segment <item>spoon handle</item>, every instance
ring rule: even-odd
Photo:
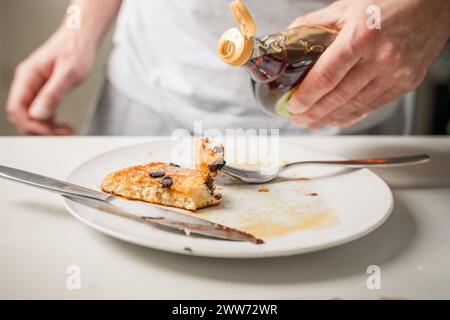
[[[406,156],[401,157],[381,158],[350,160],[324,161],[309,161],[293,162],[285,165],[284,168],[302,165],[322,165],[341,166],[351,168],[358,168],[381,167],[394,167],[399,166],[414,165],[424,163],[430,161],[430,157],[424,153],[420,155]]]

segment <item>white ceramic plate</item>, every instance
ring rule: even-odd
[[[223,203],[219,206],[201,210],[197,213],[204,218],[257,233],[267,241],[262,245],[240,242],[225,241],[185,235],[111,214],[82,205],[68,199],[64,199],[65,206],[75,217],[92,228],[119,239],[136,244],[156,249],[185,254],[202,256],[236,258],[250,258],[284,256],[314,251],[338,245],[362,237],[380,226],[389,216],[393,208],[393,198],[390,189],[377,175],[366,169],[350,171],[338,168],[309,166],[292,169],[284,173],[284,178],[277,182],[265,185],[270,192],[258,192],[261,186],[230,183],[218,186],[223,196]],[[102,179],[108,173],[128,166],[155,161],[170,161],[173,143],[166,140],[131,146],[114,150],[98,156],[84,163],[71,174],[67,181],[98,190]],[[284,143],[281,138],[280,147],[282,161],[339,159],[343,158],[310,149],[300,148]],[[302,177],[310,178],[306,182]]]

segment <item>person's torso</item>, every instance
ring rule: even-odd
[[[193,120],[202,120],[209,126],[219,122],[225,126],[253,127],[257,125],[265,127],[274,127],[289,126],[289,121],[268,116],[257,107],[250,86],[249,78],[245,71],[224,64],[219,58],[216,51],[217,40],[224,31],[235,26],[235,22],[228,8],[228,1],[220,0],[150,0],[125,0],[120,14],[114,39],[114,48],[110,61],[108,74],[112,83],[132,98],[158,112],[168,112],[181,126],[192,125]],[[328,0],[244,0],[257,24],[259,36],[277,32],[283,30],[297,17],[322,8],[334,1]]]

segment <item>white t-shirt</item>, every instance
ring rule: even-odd
[[[110,58],[108,69],[108,77],[111,83],[131,98],[155,112],[167,114],[176,127],[191,129],[195,120],[202,120],[205,128],[218,128],[223,130],[227,128],[280,128],[285,132],[293,129],[288,120],[272,117],[264,113],[256,104],[250,85],[249,77],[244,70],[224,64],[219,58],[216,51],[217,41],[224,31],[236,25],[228,7],[228,0],[125,0],[120,13],[114,38],[114,48]],[[297,17],[324,7],[334,1],[326,0],[244,0],[257,24],[259,36],[282,31]],[[381,122],[391,115],[394,107],[381,109],[358,127],[365,128]],[[329,134],[338,133],[338,128],[328,127],[320,132]],[[298,132],[308,132],[301,129],[294,129]]]

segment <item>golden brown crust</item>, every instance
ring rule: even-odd
[[[149,164],[135,166],[116,171],[110,174],[102,181],[101,188],[104,192],[111,193],[129,199],[138,200],[186,209],[194,211],[198,209],[206,207],[220,203],[220,195],[214,193],[215,189],[212,178],[206,173],[194,170],[172,166],[166,163],[160,162],[147,163]]]

